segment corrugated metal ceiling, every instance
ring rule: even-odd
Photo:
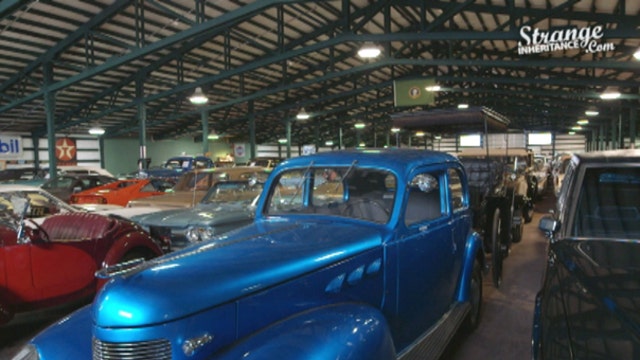
[[[590,105],[597,107],[601,114],[591,122],[597,126],[628,115],[639,103],[640,62],[632,57],[640,47],[640,1],[583,0],[375,1],[278,1],[164,0],[26,1],[4,0],[0,6],[0,132],[28,132],[38,136],[48,133],[47,118],[57,134],[87,133],[88,128],[97,124],[107,129],[106,137],[140,137],[141,119],[145,119],[146,139],[158,139],[202,135],[201,111],[206,110],[209,128],[234,140],[249,140],[251,119],[255,122],[255,138],[258,143],[274,142],[285,135],[285,125],[303,106],[313,117],[305,122],[292,122],[293,139],[300,144],[337,138],[340,127],[347,138],[354,131],[353,124],[361,120],[368,124],[362,137],[368,139],[388,133],[391,122],[388,114],[408,109],[394,107],[392,80],[410,78],[434,78],[446,91],[437,93],[434,107],[445,108],[461,102],[492,108],[508,116],[514,129],[567,131]],[[517,50],[524,25],[542,31],[575,28],[585,34],[602,25],[605,37],[594,40],[594,44],[611,46],[591,53],[585,47],[530,55],[519,55]],[[368,40],[383,47],[383,55],[375,60],[360,59],[356,50]],[[209,104],[198,109],[187,100],[196,87],[200,85],[209,97]],[[607,103],[597,96],[607,88],[621,91],[623,99]]]

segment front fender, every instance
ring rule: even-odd
[[[40,360],[86,359],[91,359],[92,355],[92,316],[91,305],[86,305],[70,315],[65,317],[42,332],[30,340],[29,344],[33,345],[38,353]]]
[[[362,304],[350,303],[333,305],[311,310],[286,319],[267,328],[237,343],[215,359],[228,360],[236,359],[251,360],[266,359],[293,360],[363,359],[396,359],[395,348],[385,318],[377,309]]]
[[[482,269],[485,269],[486,263],[485,254],[483,250],[482,239],[480,235],[476,232],[472,232],[467,240],[464,253],[462,274],[461,274],[457,297],[458,301],[465,302],[469,300],[469,287],[473,274],[474,262],[478,261]]]
[[[141,231],[135,231],[119,237],[112,245],[107,253],[101,267],[113,265],[121,261],[125,254],[126,254],[134,249],[138,248],[147,250],[157,256],[159,256],[163,254],[162,250],[154,240],[147,234]]]

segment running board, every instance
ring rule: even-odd
[[[456,333],[461,324],[470,310],[470,305],[468,301],[463,303],[457,303],[427,332],[413,344],[409,346],[407,350],[398,356],[398,360],[435,360],[439,359],[446,347],[450,342]]]

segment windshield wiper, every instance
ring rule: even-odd
[[[297,184],[295,193],[292,196],[289,201],[287,205],[291,205],[299,193],[300,190],[309,173],[310,168],[314,165],[314,161],[311,161],[307,167],[305,169],[301,178],[300,182]]]
[[[354,160],[348,169],[342,177],[343,180],[347,178],[350,173],[354,168],[357,163],[357,160]],[[334,192],[336,192],[339,188],[342,183],[343,182],[338,182],[335,187]]]

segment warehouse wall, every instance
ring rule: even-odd
[[[97,138],[90,136],[84,136],[62,135],[55,138],[57,140],[67,138],[72,141],[72,154],[74,158],[72,163],[82,166],[100,166],[100,145]],[[0,168],[19,166],[23,164],[33,164],[35,157],[35,147],[32,139],[24,134],[16,133],[0,133],[0,135],[4,135],[14,137],[20,139],[20,152],[18,156],[10,158],[10,160],[5,160],[0,156]],[[45,137],[38,139],[38,157],[42,167],[47,167],[49,160],[48,141]],[[58,165],[62,164],[59,159]]]
[[[114,174],[120,174],[132,172],[137,169],[140,150],[138,138],[134,139],[106,139],[104,142],[104,152],[105,168]],[[202,155],[203,146],[202,142],[194,142],[193,138],[184,138],[175,140],[167,140],[147,142],[147,157],[151,159],[150,166],[159,166],[170,157],[184,154],[189,155]],[[209,149],[210,157],[215,161],[217,158],[233,152],[231,145],[221,141],[209,141]]]
[[[518,147],[522,148],[527,147],[531,149],[536,153],[548,155],[552,155],[553,146],[549,145],[540,146],[540,145],[533,146],[527,145],[525,134],[517,133],[519,134],[489,134],[489,146],[495,148]],[[555,142],[555,154],[566,153],[580,153],[586,151],[586,138],[582,135],[577,134],[575,135],[556,135]],[[448,152],[456,152],[456,137],[442,137],[442,140],[435,140],[433,144],[433,149]]]

